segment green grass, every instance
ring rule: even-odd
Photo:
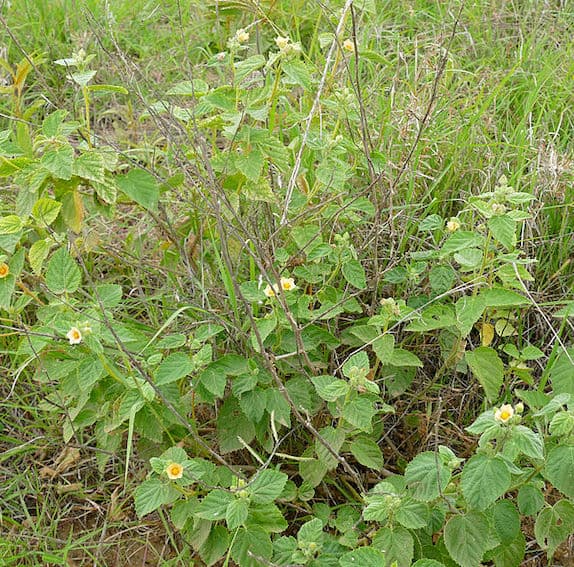
[[[520,236],[524,252],[536,259],[530,291],[543,310],[573,296],[574,184],[574,108],[571,91],[574,72],[573,13],[564,2],[483,0],[463,3],[452,44],[446,52],[461,2],[380,0],[374,14],[355,12],[357,39],[361,54],[358,73],[352,56],[345,63],[339,55],[327,78],[321,115],[326,136],[343,135],[352,175],[334,204],[341,205],[345,196],[365,193],[370,174],[364,166],[358,107],[338,103],[336,97],[360,90],[373,161],[380,180],[366,195],[381,216],[367,222],[322,218],[324,193],[308,200],[302,190],[295,198],[299,224],[321,222],[326,234],[350,231],[352,244],[376,287],[364,304],[373,306],[391,290],[380,282],[382,274],[427,247],[417,225],[424,216],[468,214],[468,197],[491,191],[503,173],[514,188],[534,195],[533,218],[526,221]],[[225,338],[218,343],[221,352],[248,352],[250,320],[243,311],[238,285],[271,268],[264,263],[289,238],[268,201],[237,202],[238,218],[222,213],[220,226],[205,220],[212,212],[201,191],[209,187],[209,173],[200,145],[201,138],[210,155],[227,142],[216,127],[202,138],[191,122],[180,128],[175,121],[143,117],[174,83],[203,78],[211,88],[231,82],[229,71],[213,65],[214,55],[227,50],[227,41],[240,27],[249,27],[253,40],[248,55],[268,51],[277,33],[301,42],[306,63],[321,76],[328,48],[320,46],[325,34],[334,33],[343,1],[284,0],[223,2],[179,1],[20,0],[0,3],[0,44],[7,46],[6,60],[12,65],[36,53],[46,57],[30,75],[23,97],[26,106],[41,98],[38,111],[27,119],[34,125],[55,108],[68,109],[70,117],[82,121],[82,96],[55,61],[81,49],[96,56],[89,66],[98,71],[96,83],[125,86],[131,94],[94,96],[92,128],[101,142],[115,146],[124,163],[150,168],[165,183],[181,174],[185,181],[163,186],[162,207],[152,216],[143,216],[123,201],[107,218],[98,202],[86,209],[86,229],[73,239],[94,282],[119,283],[127,296],[120,307],[121,319],[142,335],[123,339],[137,350],[158,330],[192,335],[202,322],[223,324]],[[136,433],[126,471],[126,436],[103,469],[97,459],[96,430],[89,427],[74,439],[82,458],[50,477],[43,476],[42,467],[52,466],[65,445],[62,440],[63,413],[49,403],[58,400],[48,383],[39,382],[34,363],[15,362],[19,331],[38,323],[31,313],[14,321],[0,318],[0,394],[3,416],[0,422],[0,493],[0,564],[5,565],[115,565],[144,564],[183,565],[191,561],[185,541],[163,513],[146,522],[135,519],[131,496],[147,472],[147,459],[156,455],[159,444]],[[397,402],[407,419],[394,422],[396,454],[385,455],[399,470],[429,440],[423,426],[437,406],[425,389],[423,398]],[[278,102],[281,139],[293,141],[295,151],[314,92],[281,93]],[[468,388],[469,398],[453,395],[448,409],[461,408],[458,431],[484,406],[476,388]],[[532,315],[525,325],[540,347],[554,338],[538,315]],[[0,131],[15,124],[11,98],[4,94],[0,100]],[[427,344],[415,337],[411,343],[423,352],[429,367],[440,359],[438,341]],[[16,186],[0,187],[0,214],[8,214],[15,201]],[[217,413],[206,408],[199,434],[212,442]],[[321,150],[306,155],[302,170],[313,186]],[[442,375],[435,389],[468,387]],[[180,423],[163,430],[173,439],[184,437]],[[336,333],[352,323],[351,315],[332,324]],[[559,336],[566,342],[572,341],[572,328],[564,323]],[[121,357],[121,372],[133,372],[130,356]],[[347,489],[346,480],[333,488],[339,502]],[[281,370],[300,371],[288,358]],[[437,83],[437,70],[446,55],[444,74]],[[398,183],[397,176],[411,151],[412,155]],[[449,424],[442,424],[441,436],[449,437]],[[80,488],[69,493],[62,488],[78,483]],[[293,455],[304,445],[293,442]],[[415,286],[400,288],[407,296]]]

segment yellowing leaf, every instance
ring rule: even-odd
[[[494,338],[495,332],[494,326],[489,323],[483,323],[480,330],[481,342],[482,346],[489,346],[492,342]]]

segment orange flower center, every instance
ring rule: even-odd
[[[1,263],[0,266],[0,278],[2,278],[6,277],[9,273],[9,267],[7,264],[3,263]]]
[[[502,411],[500,415],[500,419],[504,421],[508,420],[511,416],[511,413],[505,410],[503,411]]]

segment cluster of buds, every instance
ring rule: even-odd
[[[446,224],[446,230],[449,232],[455,232],[461,228],[461,224],[458,218],[456,217],[452,217],[448,220]]]
[[[241,28],[236,31],[235,35],[228,40],[227,45],[229,49],[235,49],[243,47],[246,45],[250,38],[250,34],[245,29]]]
[[[387,298],[380,299],[380,303],[384,311],[389,315],[396,316],[400,316],[400,308],[393,297],[389,297]]]
[[[504,214],[507,210],[505,205],[501,203],[492,203],[491,208],[493,214],[497,215]]]
[[[280,54],[285,55],[295,55],[300,53],[302,49],[300,44],[291,42],[290,38],[281,36],[277,36],[275,39],[275,43],[279,49]]]

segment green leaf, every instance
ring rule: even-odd
[[[279,423],[288,427],[290,427],[290,418],[291,408],[283,395],[276,387],[266,389],[267,397],[267,406],[266,408],[269,415],[273,414],[275,422]]]
[[[249,491],[253,502],[260,504],[267,504],[273,502],[281,493],[288,479],[287,475],[278,471],[266,469],[257,475],[257,476],[253,482],[249,487]]]
[[[479,320],[483,313],[485,308],[485,303],[483,298],[479,296],[463,296],[455,303],[455,309],[458,329],[460,330],[463,337],[465,337],[469,335],[475,323]]]
[[[272,504],[259,505],[253,504],[250,507],[248,519],[246,524],[248,528],[257,527],[261,528],[268,533],[280,533],[287,529],[289,525],[276,505]]]
[[[252,391],[248,391],[242,394],[239,402],[244,414],[252,421],[256,422],[260,422],[265,412],[267,404],[267,400],[265,391],[259,387]]]
[[[365,496],[365,501],[367,505],[363,510],[363,518],[368,521],[376,521],[382,523],[386,522],[389,516],[390,509],[393,503],[391,498],[387,499],[389,495],[374,494]]]
[[[115,307],[119,305],[121,301],[123,292],[121,286],[117,284],[102,284],[97,286],[96,285],[95,294],[104,307],[110,309]]]
[[[157,386],[168,384],[176,381],[191,373],[194,369],[194,366],[189,356],[182,353],[174,353],[166,357],[155,372],[155,382]]]
[[[48,226],[56,220],[62,206],[60,202],[47,198],[42,198],[37,200],[32,209],[32,216],[40,223],[46,226]]]
[[[16,234],[24,227],[22,219],[16,215],[8,215],[1,218],[0,221],[0,235]]]
[[[537,517],[534,530],[536,539],[538,543],[543,549],[547,549],[548,558],[551,558],[560,544],[566,540],[574,531],[574,507],[569,501],[561,500],[551,508],[544,508]]]
[[[342,413],[343,418],[352,425],[363,431],[370,432],[372,428],[372,419],[376,412],[373,401],[363,396],[359,396],[345,404]]]
[[[281,68],[285,75],[289,78],[291,83],[301,86],[308,91],[312,89],[312,82],[311,75],[307,66],[300,60],[292,59],[294,60],[289,60],[282,63]]]
[[[485,509],[509,489],[511,481],[511,477],[507,467],[503,461],[495,457],[489,457],[483,454],[477,454],[470,458],[465,465],[462,473],[461,484],[463,494],[470,507],[481,511]]]
[[[354,259],[352,259],[343,263],[342,268],[342,273],[347,282],[357,288],[362,290],[366,288],[366,277],[364,269],[359,261]]]
[[[541,436],[530,429],[522,425],[518,425],[512,428],[511,439],[523,454],[532,458],[542,460],[544,457],[544,444]]]
[[[496,567],[519,567],[523,564],[526,548],[526,541],[523,534],[519,533],[517,537],[512,541],[506,544],[502,544],[491,552]]]
[[[531,304],[529,299],[514,291],[503,288],[496,287],[484,290],[477,296],[484,300],[486,307],[516,307]]]
[[[574,348],[570,348],[566,351],[562,349],[552,365],[549,374],[555,394],[569,394],[574,396],[574,363],[570,361],[574,359]]]
[[[256,149],[251,150],[247,150],[242,154],[237,155],[235,158],[235,163],[240,172],[248,179],[253,181],[257,181],[261,175],[264,163],[264,157],[261,151]]]
[[[58,110],[51,113],[43,120],[42,127],[42,132],[47,138],[55,137],[61,133],[62,127],[63,122],[68,114],[68,112],[64,110]]]
[[[244,524],[248,516],[249,504],[246,499],[236,498],[230,502],[226,509],[225,519],[229,530],[234,530]]]
[[[238,401],[234,398],[229,397],[223,404],[220,409],[217,421],[217,436],[221,453],[226,453],[244,448],[244,446],[239,440],[239,436],[245,443],[249,443],[255,436],[255,426],[243,413],[240,408]]]
[[[230,541],[229,534],[226,528],[220,525],[216,525],[211,528],[209,535],[204,543],[199,549],[199,554],[204,563],[209,567],[210,567],[220,560],[228,549]]]
[[[432,268],[429,273],[429,283],[434,294],[443,294],[452,289],[456,277],[456,273],[450,265],[439,265]]]
[[[11,303],[11,299],[15,289],[15,285],[16,279],[13,274],[9,274],[9,275],[1,279],[0,280],[0,309],[9,310]]]
[[[104,368],[99,359],[92,357],[88,357],[82,361],[77,370],[77,383],[81,390],[86,392],[90,392],[95,384],[104,376]]]
[[[421,314],[420,317],[410,322],[406,329],[407,331],[426,332],[442,328],[446,328],[454,326],[456,323],[455,313],[454,308],[450,305],[436,303],[426,308]]]
[[[260,339],[263,343],[266,339],[277,326],[277,319],[273,313],[269,315],[260,319],[256,319],[255,322]],[[251,342],[252,346],[256,352],[260,352],[259,342],[256,334],[252,331],[251,338]]]
[[[463,269],[470,270],[476,269],[483,261],[483,250],[476,248],[467,248],[455,253],[453,256],[453,258]]]
[[[116,182],[122,192],[147,210],[156,211],[159,199],[159,188],[155,179],[151,174],[144,170],[140,169],[133,169],[125,175],[116,178]]]
[[[372,545],[384,552],[385,561],[385,565],[390,565],[395,564],[399,567],[410,567],[414,554],[414,540],[408,530],[400,526],[394,526],[393,528],[389,527],[384,527],[379,530],[374,537]]]
[[[520,517],[518,511],[512,502],[508,500],[501,500],[494,505],[493,509],[494,523],[497,534],[502,544],[509,544],[519,536],[520,532]]]
[[[414,567],[444,567],[446,566],[442,563],[432,559],[419,559],[411,566]]]
[[[465,354],[466,361],[477,379],[484,389],[487,397],[490,401],[494,401],[497,397],[504,378],[504,366],[502,361],[495,350],[489,347],[479,347]]]
[[[543,492],[538,487],[531,485],[524,485],[519,490],[517,500],[519,508],[521,514],[529,516],[535,515],[542,507],[545,501]]]
[[[255,558],[260,558],[264,560],[270,560],[273,552],[273,547],[269,536],[263,529],[256,527],[251,527],[248,529],[240,528],[236,535],[235,540],[231,549],[231,557],[241,567],[260,567],[265,564]]]
[[[40,275],[43,264],[48,255],[53,243],[51,239],[45,239],[41,240],[38,240],[32,244],[29,250],[28,257],[30,265],[36,275]]]
[[[201,96],[205,94],[209,91],[209,86],[205,81],[198,79],[193,79],[195,80],[190,80],[179,82],[166,92],[167,95],[192,96]]]
[[[336,429],[330,426],[323,428],[318,432],[321,436],[337,454],[338,454],[345,440],[345,432],[341,429]],[[339,462],[337,458],[317,439],[315,441],[315,450],[320,461],[329,470],[334,469],[338,466]]]
[[[105,183],[105,160],[98,152],[85,152],[74,161],[73,166],[73,174],[79,177],[99,183]]]
[[[566,436],[570,434],[574,429],[574,416],[571,412],[562,411],[554,415],[550,423],[549,428],[551,435],[555,437],[562,436]]]
[[[165,483],[157,478],[151,478],[143,482],[136,488],[134,496],[136,513],[139,518],[154,511],[164,504],[168,504],[173,502],[179,498],[180,492],[173,487],[170,483]]]
[[[442,246],[441,250],[441,254],[443,257],[458,251],[470,248],[481,248],[484,241],[484,238],[480,235],[476,233],[468,231],[458,231],[451,235]]]
[[[82,87],[86,87],[91,80],[92,80],[95,75],[97,71],[93,70],[86,70],[84,71],[80,71],[74,72],[69,75],[72,80],[77,84]]]
[[[428,505],[410,498],[404,498],[401,503],[396,513],[396,519],[403,527],[410,529],[418,529],[426,527],[430,520],[430,515]]]
[[[492,217],[488,221],[488,227],[496,240],[509,250],[513,249],[516,244],[516,221],[507,215],[497,215]]]
[[[274,563],[280,565],[287,565],[291,562],[293,554],[297,549],[297,542],[295,538],[291,536],[282,536],[274,540],[273,545],[274,549],[273,554]]]
[[[445,526],[444,535],[444,539],[447,550],[453,559],[462,567],[477,567],[480,565],[482,558],[488,547],[489,533],[489,526],[487,521],[483,514],[475,512],[471,512],[465,515],[456,515],[451,518]]]
[[[53,177],[65,180],[70,180],[73,173],[74,151],[72,147],[67,145],[58,149],[47,151],[42,157],[40,161],[41,165],[52,174]]]
[[[81,273],[79,268],[74,260],[65,248],[61,248],[53,254],[48,264],[46,275],[46,285],[51,292],[56,294],[69,293],[75,292],[79,287],[81,283]]]
[[[299,544],[318,543],[322,542],[324,538],[323,527],[323,522],[319,518],[315,518],[304,523],[299,530],[297,537]]]
[[[395,340],[393,335],[387,333],[379,337],[372,342],[372,347],[377,357],[382,364],[389,364],[393,351],[395,343]]]
[[[98,84],[87,85],[87,89],[89,92],[100,93],[100,92],[107,93],[115,93],[127,95],[129,92],[126,88],[120,85]]]
[[[208,493],[199,505],[196,515],[201,518],[213,521],[222,520],[226,517],[226,512],[228,507],[235,499],[231,493],[216,489]]]
[[[436,214],[432,214],[425,218],[419,223],[418,230],[419,232],[424,231],[432,231],[440,229],[444,226],[444,219],[440,215]]]
[[[439,455],[432,452],[423,452],[416,456],[407,466],[405,472],[405,479],[410,492],[415,499],[425,501],[430,501],[440,496],[450,481],[451,475],[451,471],[443,464]]]
[[[115,204],[117,197],[117,191],[118,187],[114,179],[106,177],[103,183],[93,182],[92,181],[92,185],[98,197],[105,203],[110,204]]]
[[[380,551],[372,547],[360,547],[345,554],[344,553],[339,560],[340,567],[381,567],[386,565],[385,555]]]
[[[319,485],[328,471],[326,467],[317,459],[312,459],[299,462],[299,473],[305,482],[304,484],[309,485],[311,488]],[[299,489],[299,497],[302,497],[300,493],[305,493],[308,489],[305,487]],[[313,495],[311,490],[311,492],[311,498]]]
[[[253,73],[264,66],[266,62],[265,56],[259,55],[254,55],[244,60],[236,62],[234,65],[235,71],[235,78],[238,83],[244,78]]]
[[[560,445],[552,449],[548,454],[545,468],[543,472],[545,478],[549,481],[559,490],[569,498],[574,499],[574,445]]]
[[[346,395],[349,390],[349,385],[346,381],[335,378],[331,376],[313,376],[311,380],[319,396],[325,401],[334,402],[339,398]]]
[[[422,367],[423,365],[422,361],[415,354],[408,351],[404,349],[395,348],[392,353],[390,361],[390,364],[397,367]]]
[[[199,381],[206,389],[217,397],[223,397],[227,383],[227,377],[224,373],[216,371],[213,367],[209,367],[204,369],[199,376]]]
[[[350,447],[351,452],[358,462],[363,465],[374,470],[381,470],[383,466],[383,457],[381,449],[375,441],[369,437],[362,435],[355,438],[351,444]]]

